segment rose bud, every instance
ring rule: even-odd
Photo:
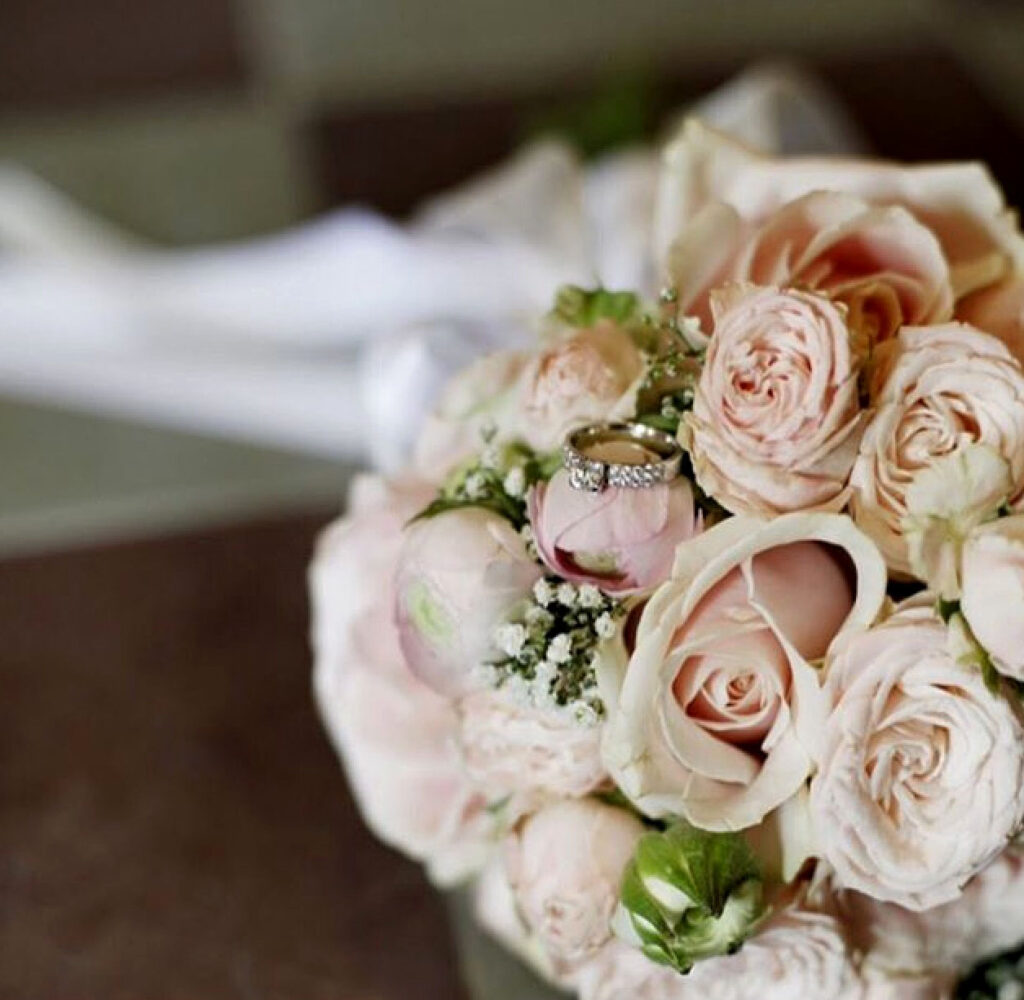
[[[615,932],[628,943],[634,944],[650,959],[686,974],[698,960],[733,952],[740,946],[764,911],[760,873],[754,854],[741,836],[731,833],[707,833],[680,821],[665,831],[644,834],[622,881],[621,903],[614,920]]]
[[[505,862],[508,879],[526,927],[547,956],[556,974],[565,974],[593,955],[612,938],[611,920],[617,906],[622,876],[645,829],[631,812],[591,799],[561,801],[545,807],[526,820],[506,843]]]
[[[691,453],[696,477],[702,488],[731,512],[769,516],[791,511],[818,509],[838,510],[846,503],[848,475],[856,457],[862,422],[858,391],[859,361],[853,351],[844,309],[821,295],[766,287],[734,286],[713,297],[714,329],[692,408],[680,429],[681,440]]]
[[[509,521],[483,508],[466,507],[417,521],[408,528],[395,579],[395,611],[402,651],[412,672],[437,692],[450,696],[465,693],[477,686],[475,670],[499,656],[492,642],[495,630],[527,596],[543,569],[528,556],[524,541]]]
[[[644,367],[643,356],[628,332],[612,321],[602,320],[591,327],[575,331],[539,354],[525,370],[521,383],[520,432],[530,446],[541,451],[559,448],[568,430],[582,423],[628,417],[635,408],[635,394]]]
[[[547,484],[539,483],[529,494],[529,511],[538,553],[553,573],[577,583],[594,583],[607,593],[627,594],[651,589],[668,577],[677,545],[699,532],[702,520],[696,510],[692,486],[684,477],[646,489],[609,487],[597,494],[575,489],[570,485],[568,473],[563,468]]]
[[[1016,515],[991,522],[974,530],[963,546],[961,578],[961,611],[977,640],[987,652],[999,672],[1018,681],[1024,681],[1024,515]]]
[[[467,772],[458,746],[459,718],[453,704],[419,681],[409,670],[400,648],[389,599],[405,523],[435,492],[429,484],[414,480],[387,482],[376,477],[360,476],[353,482],[347,513],[322,533],[310,572],[315,661],[314,694],[326,728],[345,766],[352,793],[368,826],[387,844],[428,865],[432,880],[447,885],[463,879],[486,860],[493,824],[487,801]]]

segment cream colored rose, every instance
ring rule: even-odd
[[[537,938],[524,923],[508,877],[503,857],[499,854],[490,861],[471,887],[471,916],[477,924],[506,949],[529,967],[542,979],[557,987],[570,988],[566,977],[557,974],[549,957]],[[488,982],[491,978],[485,970],[481,974]]]
[[[713,300],[714,330],[690,414],[686,417],[681,437],[690,451],[699,484],[730,511],[768,516],[795,510],[840,509],[846,503],[848,475],[855,459],[862,425],[857,383],[859,364],[853,353],[843,310],[825,298],[811,293],[736,285]]]
[[[601,729],[576,723],[564,715],[523,705],[507,692],[486,690],[468,696],[460,701],[460,740],[467,772],[480,786],[488,789],[494,798],[511,797],[510,815],[520,814],[551,798],[584,795],[601,785],[607,778],[600,751]]]
[[[833,707],[825,727],[818,772],[811,783],[811,808],[819,849],[835,871],[840,885],[917,911],[957,899],[964,884],[1002,851],[1024,817],[1024,730],[1017,708],[988,690],[979,671],[957,659],[949,631],[926,600],[903,607],[882,625],[848,637],[833,650],[825,689]]]
[[[569,972],[591,957],[612,938],[610,922],[619,900],[619,887],[626,866],[645,828],[632,813],[589,798],[556,802],[527,818],[505,843],[505,868],[522,918],[559,975]]]
[[[887,976],[877,979],[866,979],[863,1000],[954,1000],[957,981],[955,976],[924,974],[919,976]]]
[[[776,158],[759,154],[691,118],[665,152],[655,217],[657,259],[668,261],[673,244],[704,210],[731,216],[737,242],[788,204],[816,192],[840,192],[880,207],[900,206],[937,237],[949,266],[949,278],[955,299],[991,285],[1015,267],[1024,269],[1024,243],[1015,216],[986,166],[977,162],[909,166],[872,159],[814,156]],[[850,243],[845,260],[839,256],[833,274],[863,272],[865,257],[874,253],[872,244],[860,247]],[[900,247],[914,248],[903,240],[879,248],[893,265],[880,278],[896,277],[896,289],[906,281],[905,260],[900,260]],[[722,255],[718,240],[706,225],[702,265]]]
[[[524,352],[502,351],[487,355],[464,368],[448,383],[432,413],[426,418],[416,442],[414,460],[417,473],[427,480],[438,483],[456,466],[481,450],[483,443],[483,431],[492,428],[502,437],[514,437],[518,433],[516,388],[529,356]]]
[[[578,993],[579,1000],[700,1000],[700,994],[695,990],[690,977],[679,974],[675,969],[654,963],[637,948],[614,939],[580,968],[573,978],[572,985]]]
[[[858,525],[876,541],[893,574],[910,575],[911,566],[904,529],[908,511],[907,497],[917,478],[937,461],[971,445],[982,445],[1007,462],[1011,487],[1018,494],[1024,484],[1024,373],[998,340],[962,324],[902,329],[879,373],[880,388],[875,403],[875,412],[863,434],[858,457],[851,475],[851,510]]]
[[[459,722],[453,705],[417,680],[405,664],[391,614],[391,579],[402,542],[402,526],[434,493],[425,483],[390,483],[367,476],[354,482],[348,513],[321,536],[310,572],[313,617],[314,689],[318,706],[332,741],[344,763],[353,793],[367,824],[382,841],[429,865],[433,879],[445,883],[461,878],[484,861],[492,825],[485,796],[469,781],[457,745]]]
[[[974,916],[972,931],[975,943],[973,961],[982,961],[1024,944],[1024,847],[1018,843],[1012,845],[971,881],[965,889],[964,901]]]
[[[1024,681],[1024,515],[1020,514],[991,522],[975,529],[963,546],[961,577],[961,611],[976,638],[989,655],[1000,672],[1017,680]]]
[[[948,980],[964,975],[977,963],[1019,946],[1024,940],[1024,851],[1011,845],[968,883],[960,898],[918,913],[892,903],[884,903],[856,892],[841,893],[840,900],[842,916],[864,956],[864,970],[873,978],[936,975]]]
[[[843,928],[834,916],[807,908],[799,903],[778,910],[754,937],[750,938],[735,955],[710,959],[697,963],[689,977],[693,1000],[796,1000],[863,1000],[865,985],[859,974]]]
[[[569,429],[584,423],[627,417],[633,412],[636,387],[644,368],[643,356],[630,335],[615,323],[605,320],[590,328],[578,330],[557,341],[534,358],[524,372],[520,387],[520,434],[532,447],[543,451],[559,447]]]
[[[610,655],[602,665],[600,682],[609,712],[603,744],[604,760],[618,785],[642,811],[651,816],[681,815],[697,826],[713,830],[750,828],[796,793],[806,780],[826,709],[813,661],[823,657],[834,637],[846,627],[865,627],[875,619],[885,595],[885,568],[872,543],[844,516],[819,513],[784,515],[769,522],[742,517],[730,518],[679,547],[672,577],[656,591],[640,618],[635,647],[623,675],[616,676],[617,657]]]
[[[952,902],[918,912],[893,903],[883,902],[854,891],[839,893],[840,913],[855,945],[864,955],[863,968],[866,975],[878,981],[891,977],[917,977],[943,974],[954,978],[966,971],[979,959],[975,909],[968,904],[967,893]]]

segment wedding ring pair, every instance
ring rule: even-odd
[[[568,472],[570,485],[577,490],[599,493],[609,486],[638,489],[649,488],[672,481],[680,472],[682,449],[672,435],[638,423],[592,423],[570,433],[563,446],[563,463]]]

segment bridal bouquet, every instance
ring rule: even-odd
[[[317,698],[368,824],[383,841],[424,862],[438,884],[472,883],[480,920],[548,980],[587,1000],[948,998],[971,967],[1024,941],[1024,410],[1024,239],[985,167],[974,164],[906,167],[872,161],[762,158],[691,120],[665,152],[654,224],[663,287],[659,295],[566,286],[538,325],[536,348],[487,356],[457,376],[422,429],[414,460],[398,479],[360,478],[347,515],[324,534],[312,569]]]

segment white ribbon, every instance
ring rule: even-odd
[[[251,242],[181,251],[163,251],[142,244],[83,211],[54,189],[11,165],[0,169],[0,391],[52,400],[313,452],[374,461],[390,469],[400,465],[425,411],[450,373],[487,348],[525,340],[563,282],[656,291],[656,267],[649,248],[658,158],[649,149],[618,152],[584,167],[565,143],[545,141],[530,145],[492,172],[428,203],[407,227],[369,212],[345,208],[299,228]],[[819,85],[789,68],[768,67],[752,71],[705,99],[694,110],[714,124],[771,151],[844,151],[857,147],[856,135]]]

